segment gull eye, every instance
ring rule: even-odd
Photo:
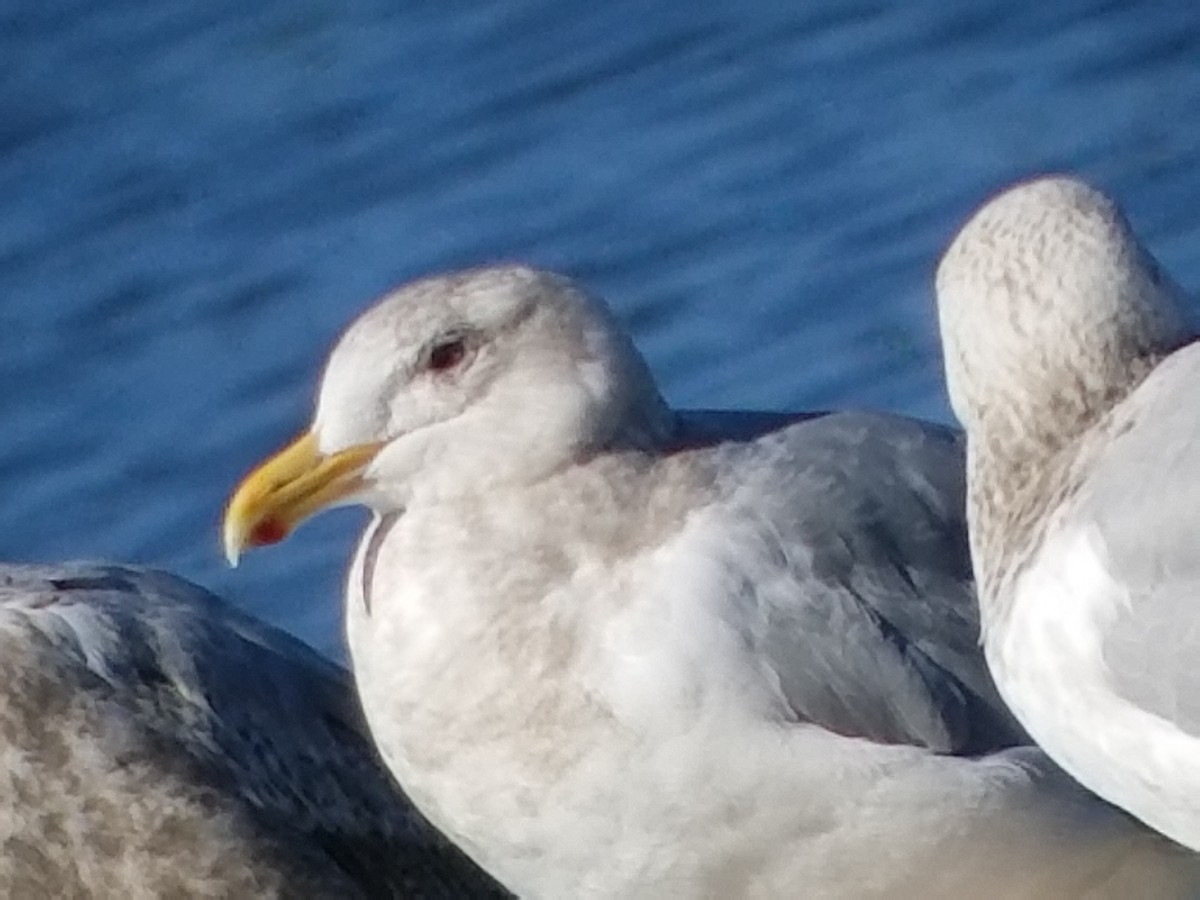
[[[466,356],[466,347],[464,338],[458,337],[434,345],[429,353],[427,366],[430,371],[447,371],[459,365]]]

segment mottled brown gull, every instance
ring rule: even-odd
[[[329,358],[311,431],[249,476],[231,499],[224,530],[228,554],[283,538],[299,520],[334,502],[361,502],[376,512],[351,565],[346,600],[352,664],[373,736],[392,771],[424,812],[509,887],[526,897],[1179,897],[1198,888],[1196,859],[1082,790],[1025,741],[995,695],[980,651],[963,524],[962,463],[958,438],[945,429],[887,416],[674,412],[662,400],[643,360],[603,305],[563,278],[519,267],[501,267],[426,279],[391,294],[351,326]]]
[[[303,897],[307,898],[499,896],[494,885],[414,814],[373,755],[346,674],[286,635],[237,612],[205,591],[163,573],[110,566],[74,565],[0,567],[0,896],[14,898]]]
[[[1142,246],[1113,200],[1074,178],[1046,177],[1012,187],[977,210],[952,243],[939,267],[937,289],[950,397],[968,433],[971,538],[980,584],[987,658],[1005,699],[1049,755],[1091,789],[1192,849],[1200,850],[1200,404],[1200,356],[1182,293]]]

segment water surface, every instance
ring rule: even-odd
[[[947,421],[929,287],[937,254],[971,206],[1005,181],[1043,170],[1074,170],[1117,194],[1160,257],[1188,287],[1200,287],[1200,7],[1190,2],[855,2],[793,3],[479,2],[52,0],[40,5],[6,0],[0,15],[0,556],[18,560],[97,558],[159,565],[196,579],[329,652],[340,653],[339,584],[361,515],[333,513],[229,573],[218,554],[217,525],[226,493],[248,467],[304,426],[322,358],[339,330],[373,297],[398,281],[438,269],[504,259],[524,259],[576,275],[612,302],[675,404],[767,408],[867,406]]]

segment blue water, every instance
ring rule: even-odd
[[[225,495],[247,468],[304,426],[322,357],[341,327],[390,284],[431,270],[514,257],[575,273],[614,304],[676,404],[770,408],[869,406],[947,421],[930,296],[931,267],[956,224],[983,195],[1017,176],[1048,169],[1073,169],[1117,194],[1157,253],[1185,285],[1200,287],[1200,5],[1192,3],[829,0],[825,2],[396,2],[392,0],[53,0],[0,3],[0,557],[24,560],[100,558],[160,565],[198,580],[330,653],[340,654],[339,583],[361,515],[333,513],[230,573],[218,554],[217,525]]]

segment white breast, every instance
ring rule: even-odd
[[[574,560],[568,579],[519,616],[525,564],[501,534],[480,535],[448,516],[407,516],[391,530],[376,556],[369,615],[361,593],[363,549],[350,575],[348,626],[355,673],[373,735],[392,771],[419,807],[472,857],[520,895],[533,898],[870,897],[996,897],[1127,896],[1134,884],[1162,897],[1196,874],[1140,830],[1109,813],[1045,766],[1037,752],[976,762],[838,736],[813,726],[780,723],[768,715],[771,691],[737,664],[738,653],[702,590],[711,573],[662,580],[607,564],[599,557]],[[605,627],[571,618],[592,616],[604,605],[617,610]],[[627,604],[634,581],[644,608]],[[535,533],[516,528],[527,552]],[[535,563],[551,570],[563,561],[548,557]],[[679,571],[660,558],[661,572]]]

